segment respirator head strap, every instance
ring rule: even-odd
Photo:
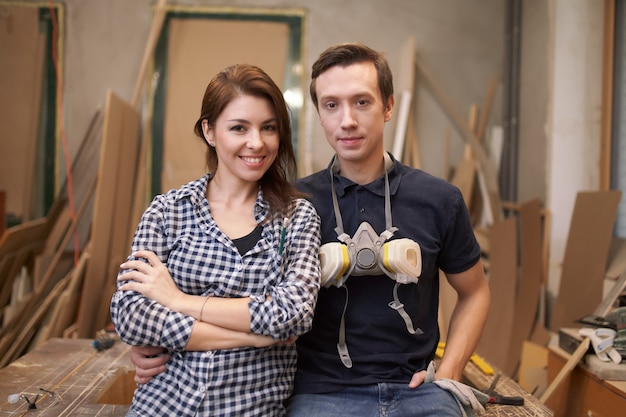
[[[400,284],[396,281],[393,292],[394,297],[394,301],[392,301],[388,304],[392,309],[396,310],[403,319],[405,323],[407,330],[410,334],[415,334],[420,335],[424,332],[419,328],[415,329],[412,322],[411,318],[408,314],[404,308],[404,304],[401,303],[398,296],[397,291]]]
[[[344,307],[341,318],[339,332],[337,347],[340,359],[343,365],[347,368],[352,368],[352,361],[348,351],[345,339],[345,315],[348,303],[348,288],[345,286],[342,287],[345,289],[346,297]]]
[[[336,222],[336,226],[335,230],[338,236],[340,236],[344,234],[343,222],[337,198],[336,192],[334,186],[334,175],[339,172],[339,166],[338,162],[337,155],[335,154],[332,161],[330,171],[331,192]]]

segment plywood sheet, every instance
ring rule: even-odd
[[[134,175],[135,163],[139,149],[139,127],[140,117],[137,111],[110,90],[107,94],[98,175],[98,185],[95,196],[91,240],[93,244],[93,249],[84,280],[80,305],[78,328],[79,337],[93,337],[97,331],[106,325],[109,315],[109,303],[115,288],[115,278],[119,269],[119,265],[126,257],[130,250],[131,227],[130,222],[134,192]]]
[[[546,347],[528,341],[524,341],[521,356],[518,380],[520,386],[528,392],[538,396],[546,389],[547,383],[547,371],[548,351]]]
[[[571,221],[569,233],[563,260],[562,272],[557,300],[554,307],[551,325],[551,330],[557,330],[562,327],[571,327],[576,320],[595,311],[602,300],[603,282],[605,275],[609,250],[611,243],[617,208],[621,197],[621,191],[599,191],[597,192],[579,192],[576,199]]]
[[[515,375],[521,354],[524,341],[530,338],[532,330],[537,318],[542,278],[542,239],[541,204],[539,200],[532,200],[521,205],[519,213],[520,239],[520,272],[515,301],[514,314],[510,346],[506,366],[503,370],[509,375]]]
[[[213,76],[225,67],[239,63],[245,63],[259,66],[273,78],[277,85],[282,88],[288,51],[289,29],[286,23],[233,21],[206,19],[179,19],[173,18],[169,24],[166,100],[164,124],[163,156],[161,178],[161,190],[166,191],[172,188],[179,188],[182,184],[200,177],[206,173],[205,153],[206,145],[194,135],[193,127],[200,114],[200,108],[203,95],[208,83]]]
[[[6,211],[29,221],[32,202],[32,188],[38,128],[42,78],[45,49],[45,36],[39,31],[39,8],[30,6],[21,6],[16,4],[4,9],[0,21],[0,92],[0,124],[2,131],[0,138],[0,189],[7,192]]]
[[[517,274],[517,220],[514,216],[503,220],[494,222],[490,230],[491,249],[490,254],[490,269],[488,277],[491,294],[491,305],[485,328],[477,349],[477,353],[499,368],[504,370],[507,360],[511,338],[513,323]]]

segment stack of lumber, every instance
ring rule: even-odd
[[[9,228],[3,234],[0,240],[0,278],[3,286],[0,295],[3,324],[0,330],[0,367],[5,366],[27,351],[52,337],[92,337],[109,322],[108,307],[115,288],[115,280],[120,264],[128,254],[133,231],[138,220],[133,215],[133,202],[135,195],[135,171],[139,149],[139,113],[128,104],[109,91],[104,113],[97,112],[72,164],[73,184],[71,191],[74,211],[69,203],[69,187],[65,186],[46,217]]]
[[[9,228],[0,234],[0,349],[0,367],[4,367],[33,348],[54,337],[91,338],[110,323],[109,306],[120,264],[128,256],[133,233],[147,202],[146,171],[147,148],[141,137],[139,112],[141,95],[148,66],[165,17],[165,0],[159,0],[156,6],[152,24],[131,103],[127,103],[111,91],[107,92],[105,109],[95,114],[73,161],[68,179],[46,217]]]

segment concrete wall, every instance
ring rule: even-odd
[[[604,2],[588,0],[550,0],[548,18],[550,27],[549,46],[549,76],[548,93],[549,97],[546,156],[546,206],[552,214],[550,255],[549,288],[551,294],[557,294],[561,275],[561,264],[564,253],[576,195],[580,191],[593,191],[599,189],[600,157],[602,57]]]

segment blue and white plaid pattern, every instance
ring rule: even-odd
[[[143,249],[154,251],[167,266],[178,286],[186,293],[225,297],[250,297],[251,332],[282,339],[303,334],[311,328],[320,275],[318,253],[320,241],[319,217],[310,202],[299,198],[288,220],[283,256],[278,253],[283,218],[262,223],[268,214],[268,206],[260,189],[255,206],[255,219],[263,225],[261,240],[242,257],[232,241],[219,230],[211,215],[205,193],[209,175],[155,198],[143,215],[134,237],[131,253]],[[295,345],[277,345],[267,348],[242,348],[202,352],[184,351],[195,320],[191,317],[170,310],[136,292],[116,291],[111,302],[111,316],[121,339],[130,345],[166,346],[172,353],[172,359],[167,366],[167,370],[136,390],[132,407],[140,416],[284,416],[283,401],[291,392],[296,363]]]

